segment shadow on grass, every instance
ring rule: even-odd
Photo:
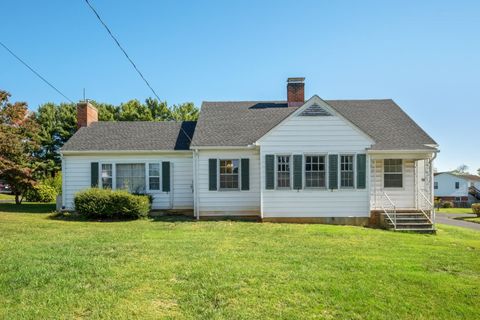
[[[473,223],[480,224],[480,216],[470,216],[468,217],[456,217],[453,219],[458,220]]]
[[[184,215],[170,215],[166,214],[164,215],[153,215],[148,217],[148,219],[152,222],[168,222],[172,223],[185,222],[192,222],[197,220],[193,217]]]
[[[55,209],[55,203],[24,203],[20,204],[10,203],[0,203],[0,212],[19,213],[34,213],[41,214],[52,213]]]

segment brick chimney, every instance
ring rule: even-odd
[[[304,82],[305,78],[303,77],[296,77],[294,78],[288,78],[287,81],[287,96],[288,106],[290,107],[294,107],[303,105],[305,100],[304,91]]]
[[[77,127],[78,129],[82,127],[88,127],[90,124],[98,121],[98,110],[91,104],[87,101],[80,101],[77,105]]]

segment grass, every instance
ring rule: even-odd
[[[441,213],[458,214],[471,214],[473,213],[471,208],[439,208],[441,209],[437,209],[437,213]]]
[[[30,204],[25,210],[0,203],[0,318],[17,319],[57,318],[174,319],[395,319],[476,319],[480,311],[480,232],[440,225],[437,235],[408,234],[357,227],[239,222],[198,222],[185,218],[168,218],[123,222],[97,222],[77,221],[73,215],[63,218],[50,215],[53,205]]]
[[[468,217],[464,218],[457,218],[455,219],[467,221],[470,222],[479,223],[480,225],[480,217]]]
[[[10,200],[14,201],[15,199],[13,195],[8,194],[0,193],[0,200]]]

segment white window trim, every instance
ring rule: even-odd
[[[99,183],[98,181],[99,188],[103,188],[101,176],[101,168],[102,164],[112,164],[112,190],[117,190],[116,183],[117,178],[116,165],[119,164],[145,164],[145,183],[146,187],[145,189],[146,193],[151,193],[155,194],[162,193],[169,193],[162,190],[162,185],[163,177],[162,166],[163,160],[151,161],[134,161],[123,160],[119,161],[99,161]],[[158,163],[160,167],[159,177],[160,179],[160,190],[149,190],[149,163]],[[171,177],[171,182],[173,181],[173,177]]]
[[[292,163],[293,155],[291,154],[275,154],[275,161],[274,166],[275,164],[275,171],[274,169],[275,175],[275,190],[292,190],[292,185],[293,181],[292,176],[293,178],[292,169]],[[289,187],[278,187],[278,157],[282,157],[283,156],[288,156],[289,158]]]
[[[338,174],[337,180],[338,178],[338,189],[345,190],[356,190],[357,181],[356,180],[357,171],[356,168],[356,153],[339,153],[338,156],[338,168],[337,166],[338,171],[337,176]],[[341,156],[352,156],[353,182],[353,186],[349,187],[345,187],[340,184],[342,184],[341,177]]]
[[[158,162],[147,162],[145,163],[146,171],[146,192],[151,193],[158,193],[162,192],[162,167],[163,169],[162,161]],[[159,182],[159,189],[157,190],[151,190],[150,187],[150,172],[149,168],[150,164],[158,164],[159,166],[159,176],[158,174]],[[154,176],[152,177],[156,177],[158,176]]]
[[[241,159],[239,158],[217,158],[217,187],[218,185],[217,191],[226,192],[224,191],[229,192],[242,191],[241,188],[241,163]],[[220,161],[228,161],[228,160],[232,161],[237,159],[238,163],[238,169],[239,167],[238,174],[238,187],[236,188],[221,188],[220,183]]]
[[[382,185],[383,189],[392,190],[405,190],[405,159],[394,158],[390,158],[388,159],[384,159],[382,161]],[[402,187],[385,187],[385,160],[389,160],[390,159],[395,160],[401,160],[401,164],[402,172],[401,171],[402,177]],[[397,173],[391,173],[394,174],[399,174]]]
[[[308,190],[327,190],[328,188],[328,154],[324,153],[305,153],[301,156],[303,156],[302,167],[303,185],[303,189]],[[325,177],[324,175],[325,181],[325,186],[323,187],[307,187],[306,184],[306,157],[308,156],[323,156],[324,158],[324,169]]]

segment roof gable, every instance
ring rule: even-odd
[[[269,131],[264,136],[260,137],[256,143],[260,143],[265,139],[284,123],[295,117],[299,117],[310,109],[314,106],[315,109],[321,109],[322,113],[337,117],[344,121],[348,125],[354,130],[358,133],[364,137],[373,144],[376,141],[370,136],[356,126],[350,121],[344,117],[340,114],[325,101],[319,97],[319,96],[315,95],[308,100],[300,107],[280,122]]]

